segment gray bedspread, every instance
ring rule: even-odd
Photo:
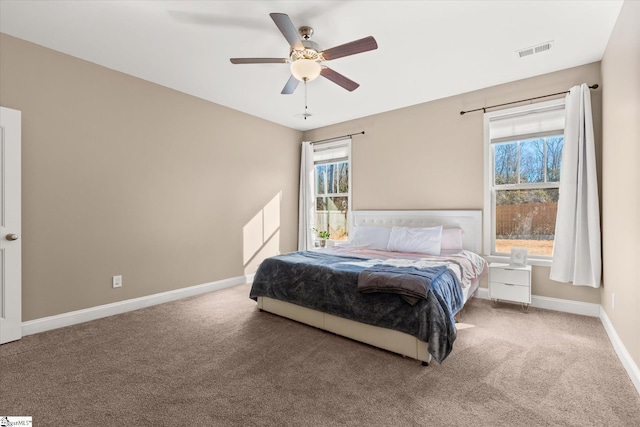
[[[389,293],[359,293],[357,286],[359,273],[365,269],[362,258],[339,256],[320,252],[302,251],[268,258],[264,260],[256,272],[250,294],[251,299],[263,296],[288,302],[355,321],[404,332],[428,343],[429,352],[435,360],[441,363],[451,352],[456,336],[456,330],[453,316],[462,306],[464,302],[461,288],[457,278],[451,270],[447,269],[439,274],[432,274],[433,280],[425,286],[426,298],[422,298],[413,305],[408,304],[400,295]]]

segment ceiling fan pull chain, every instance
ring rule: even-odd
[[[305,103],[304,114],[303,114],[305,121],[307,118],[308,114],[307,95],[307,79],[304,80],[305,98]]]

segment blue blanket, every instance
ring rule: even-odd
[[[463,305],[463,295],[458,279],[452,271],[447,269],[439,274],[431,274],[433,279],[426,288],[426,296],[413,305],[408,304],[400,295],[389,293],[362,293],[357,290],[358,274],[366,268],[362,263],[365,259],[353,257],[338,256],[320,252],[302,251],[268,258],[262,262],[255,275],[250,295],[252,299],[263,296],[288,302],[355,321],[404,332],[428,343],[429,353],[441,364],[451,351],[456,337],[456,330],[453,316]]]

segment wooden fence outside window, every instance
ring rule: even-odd
[[[496,206],[496,235],[498,238],[519,239],[538,239],[545,240],[552,239],[555,234],[555,228],[557,209],[557,202],[551,202],[549,203],[538,203],[522,204],[502,205]]]

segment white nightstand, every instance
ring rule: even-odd
[[[502,300],[518,302],[527,307],[531,302],[531,266],[517,267],[506,264],[492,263],[489,267],[489,298],[493,300]]]

